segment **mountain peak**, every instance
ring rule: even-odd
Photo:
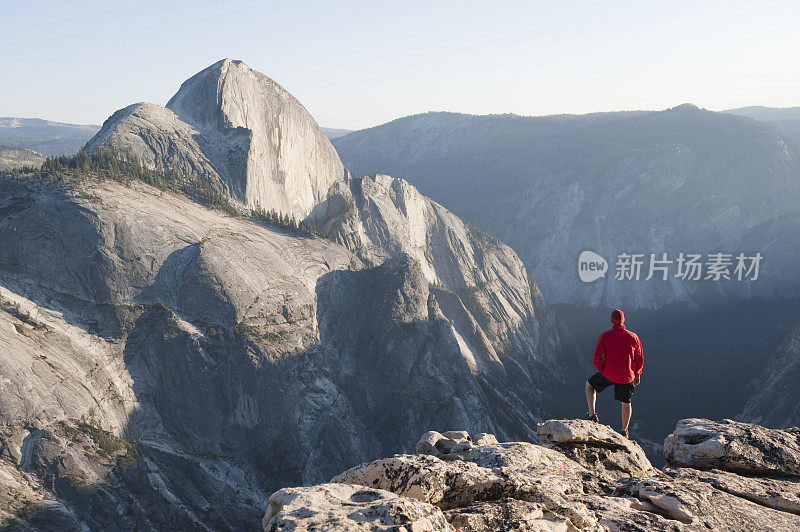
[[[134,153],[149,167],[178,170],[218,183],[213,183],[249,208],[275,211],[303,219],[320,202],[326,198],[330,186],[345,175],[344,168],[333,146],[309,113],[290,93],[269,77],[248,67],[243,61],[225,58],[207,67],[185,81],[166,106],[158,111],[148,108],[148,114],[160,116],[158,120],[143,120],[129,113],[114,113],[116,118],[87,145],[89,152],[101,146],[126,153]],[[163,140],[174,138],[173,131],[181,131],[184,141],[165,150]],[[126,122],[138,118],[135,128]],[[181,161],[180,169],[175,167],[175,160]],[[125,131],[125,135],[115,134],[116,130]]]
[[[668,110],[673,111],[697,111],[701,109],[696,105],[691,103],[685,103],[678,105]]]
[[[227,118],[232,127],[248,127],[246,122],[264,118],[259,114],[247,113],[254,107],[261,107],[266,101],[285,100],[274,103],[290,103],[302,107],[286,90],[269,77],[248,67],[243,61],[226,58],[207,67],[185,81],[177,92],[169,101],[166,107],[174,112],[186,122],[194,126],[201,124],[213,123],[222,117],[224,125]]]

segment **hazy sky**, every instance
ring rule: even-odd
[[[400,116],[433,110],[534,115],[629,109],[663,109],[688,101],[713,110],[749,105],[800,106],[800,2],[699,2],[607,1],[589,2],[416,2],[295,1],[86,2],[0,0],[0,116],[40,117],[61,121],[99,124],[115,110],[140,100],[164,104],[186,78],[223,57],[239,59],[276,80],[297,97],[323,126],[355,129],[376,125]]]

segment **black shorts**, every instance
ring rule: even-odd
[[[623,403],[629,403],[634,392],[635,387],[633,383],[621,384],[610,381],[605,376],[598,372],[588,379],[589,383],[596,392],[601,392],[609,386],[614,385],[614,398]]]

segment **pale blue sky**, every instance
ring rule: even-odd
[[[0,116],[25,116],[80,123],[100,123],[115,110],[140,100],[164,104],[186,78],[223,57],[240,59],[279,82],[295,95],[323,126],[355,129],[376,125],[400,116],[432,110],[533,115],[629,109],[661,109],[689,101],[712,110],[749,105],[800,106],[800,1],[700,2],[601,1],[597,2],[414,2],[309,1],[305,2],[202,1],[182,2],[81,2],[0,0]]]

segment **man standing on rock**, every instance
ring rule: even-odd
[[[595,410],[596,400],[596,392],[601,392],[606,388],[614,384],[615,397],[621,404],[622,428],[620,432],[624,437],[628,437],[628,428],[632,413],[630,401],[634,391],[634,387],[639,384],[643,366],[643,353],[641,343],[637,335],[624,327],[625,315],[620,309],[614,309],[611,314],[612,329],[604,332],[600,335],[593,356],[593,365],[599,371],[585,383],[585,390],[588,407],[587,419],[598,422],[598,417]]]

